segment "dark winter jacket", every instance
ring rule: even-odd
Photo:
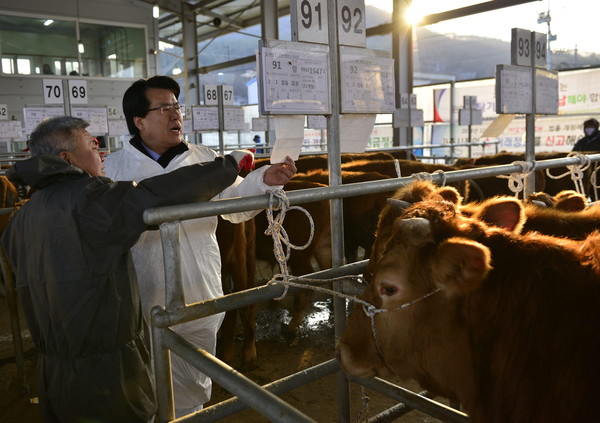
[[[141,312],[136,278],[129,251],[146,227],[143,221],[143,210],[152,207],[211,199],[234,181],[237,175],[235,161],[229,157],[217,159],[213,162],[185,167],[167,174],[147,179],[137,185],[132,182],[115,182],[105,177],[93,177],[57,156],[38,156],[15,165],[7,175],[14,182],[28,185],[37,190],[15,215],[2,237],[2,244],[14,269],[18,294],[34,340],[40,352],[38,363],[38,387],[44,422],[147,422],[156,411],[150,368],[148,331]]]
[[[580,151],[585,152],[600,151],[600,133],[597,129],[592,135],[584,137],[577,141],[574,146],[572,151]]]

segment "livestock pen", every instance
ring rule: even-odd
[[[159,406],[159,421],[166,422],[174,419],[173,401],[169,366],[170,350],[189,361],[219,384],[242,399],[216,405],[177,421],[214,421],[241,410],[247,404],[273,421],[308,422],[313,420],[300,411],[288,405],[275,395],[339,371],[335,360],[330,360],[269,384],[268,389],[264,389],[209,354],[199,349],[170,330],[170,326],[262,301],[280,297],[287,287],[274,283],[200,303],[186,305],[182,289],[178,245],[179,224],[181,220],[227,213],[267,208],[271,200],[268,195],[146,210],[144,217],[149,226],[159,225],[163,245],[167,290],[166,307],[155,307],[152,316],[154,354]],[[401,178],[295,191],[288,194],[289,206],[314,201],[338,199],[358,195],[395,190],[417,179],[430,179],[437,184],[509,174],[516,176],[531,172],[534,164],[514,163],[513,164],[465,170],[413,175]],[[412,407],[447,422],[468,422],[465,414],[428,399],[425,395],[417,395],[380,379],[364,380],[343,375],[339,379],[347,384],[348,380],[370,387]],[[360,274],[366,262],[359,262],[330,270],[309,275],[312,279],[325,279],[335,278],[334,291],[346,295],[355,295],[361,288],[348,281],[343,282],[339,276]],[[548,169],[564,166],[581,167],[586,162],[600,162],[600,154],[536,161],[535,169]],[[347,385],[340,383],[338,398],[340,421],[349,421]],[[335,313],[336,337],[344,328],[346,312],[345,298],[340,309],[337,301]],[[333,249],[342,249],[341,245],[334,241]],[[284,205],[275,203],[275,209]]]
[[[213,357],[201,351],[169,330],[169,326],[223,311],[281,296],[284,286],[271,284],[197,304],[185,305],[178,275],[177,237],[179,221],[186,219],[236,211],[265,208],[269,206],[269,196],[252,197],[148,210],[146,214],[146,222],[151,225],[159,225],[165,245],[165,267],[168,278],[166,309],[156,308],[153,320],[155,339],[156,363],[161,414],[161,421],[173,420],[171,413],[172,397],[169,381],[168,356],[170,350],[181,355],[199,367],[225,388],[246,401],[230,400],[178,421],[216,421],[245,408],[247,402],[275,421],[312,421],[301,412],[293,409],[275,396],[329,375],[340,374],[344,381],[356,383],[374,390],[383,392],[389,397],[410,407],[396,407],[371,419],[370,421],[386,421],[393,416],[397,417],[413,407],[444,421],[466,421],[463,415],[429,400],[426,393],[419,395],[379,379],[362,380],[342,374],[334,360],[329,360],[269,384],[262,388]],[[412,175],[397,179],[290,192],[287,197],[291,205],[322,200],[327,200],[396,189],[419,178],[429,178],[439,184],[467,179],[476,179],[498,175],[510,174],[521,175],[526,166],[522,163],[442,173]],[[596,162],[600,160],[600,154],[547,160],[536,162],[536,169],[548,169],[566,166],[580,167],[587,161]],[[364,261],[305,276],[312,279],[327,279],[360,274],[365,265]],[[337,292],[355,296],[362,288],[350,279],[335,282]],[[18,325],[13,325],[13,340],[17,356],[18,366],[23,366],[22,347]],[[347,412],[349,398],[341,386],[338,401],[342,421],[351,421],[342,415]],[[8,290],[8,301],[12,311],[9,317],[14,318],[16,314],[16,299],[14,291]],[[336,326],[343,328],[345,321],[345,303],[341,319],[336,314]],[[7,281],[11,280],[10,268],[2,261],[3,272]],[[341,248],[339,243],[333,248]],[[292,293],[297,288],[289,288]]]

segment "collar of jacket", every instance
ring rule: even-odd
[[[89,177],[88,173],[78,167],[72,165],[60,157],[55,155],[41,155],[30,158],[24,161],[15,163],[6,173],[7,178],[13,183],[19,185],[27,185],[35,189],[39,189],[52,184],[74,179],[78,179],[84,177]]]
[[[180,144],[172,147],[160,156],[156,161],[164,168],[166,168],[172,159],[178,155],[183,153],[189,150],[186,140],[182,140]],[[154,160],[143,145],[141,137],[138,135],[134,135],[134,137],[130,140],[130,144],[145,155],[153,160]]]

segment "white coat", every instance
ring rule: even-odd
[[[180,232],[181,260],[185,300],[188,304],[218,297],[223,295],[221,279],[221,260],[215,233],[217,224],[217,216],[182,221]],[[108,155],[104,163],[106,175],[114,180],[132,180],[138,182],[150,177],[170,172],[180,167],[202,162],[213,161],[217,153],[202,145],[188,144],[189,150],[173,158],[165,169],[161,165],[126,142],[123,149]],[[152,306],[165,304],[165,282],[162,249],[159,231],[145,231],[132,249],[144,313],[149,322]],[[171,354],[175,405],[177,417],[197,410],[210,399],[212,383],[210,379],[174,354]],[[219,314],[172,327],[175,331],[193,343],[215,355],[216,335],[224,315]],[[263,166],[244,178],[238,177],[236,181],[213,199],[219,199],[264,194],[270,187],[263,182],[264,173],[269,166]],[[237,223],[247,220],[256,215],[260,211],[250,211],[221,216],[225,219]]]

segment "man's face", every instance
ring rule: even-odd
[[[81,129],[76,132],[79,138],[77,147],[74,152],[65,151],[61,153],[61,156],[70,163],[86,171],[92,176],[104,176],[104,168],[101,157],[98,150],[98,145],[96,141],[89,132],[83,129]]]
[[[145,117],[135,117],[134,122],[139,130],[144,144],[150,149],[158,154],[162,154],[170,148],[179,144],[182,140],[183,118],[180,111],[172,109],[164,112],[159,109],[149,111]],[[146,96],[150,104],[149,109],[151,109],[178,104],[177,100],[172,92],[168,89],[150,88],[146,92]]]

